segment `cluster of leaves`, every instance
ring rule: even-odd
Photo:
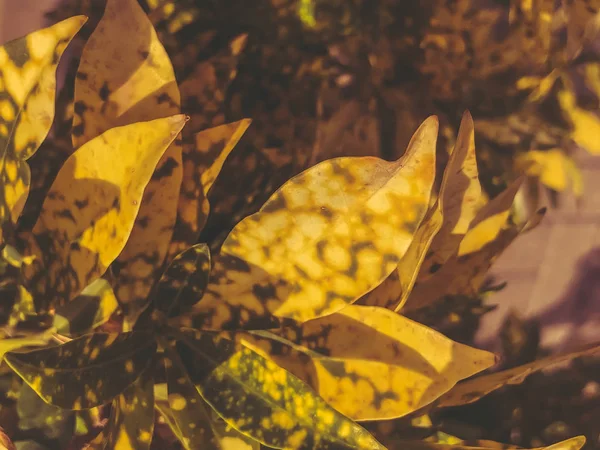
[[[401,155],[415,129],[432,111],[440,117],[442,129],[440,146],[450,151],[464,109],[470,110],[476,118],[480,170],[485,191],[493,197],[506,188],[517,173],[528,173],[527,188],[520,193],[522,207],[534,211],[540,195],[539,182],[552,193],[571,189],[580,196],[583,188],[580,174],[571,155],[578,146],[596,154],[600,150],[594,138],[600,129],[597,107],[600,96],[598,85],[598,57],[594,42],[600,4],[594,0],[576,1],[532,0],[418,0],[257,0],[251,4],[242,0],[141,0],[172,60],[178,80],[185,82],[194,72],[189,62],[203,61],[205,68],[216,67],[218,94],[226,94],[222,110],[204,110],[196,95],[187,106],[201,114],[208,125],[226,116],[228,122],[251,117],[254,126],[224,169],[228,179],[241,168],[254,167],[246,177],[234,177],[227,200],[218,202],[203,235],[210,241],[219,230],[230,229],[243,215],[255,212],[275,189],[293,175],[322,160],[341,155],[372,155],[394,160]],[[99,17],[105,0],[65,0],[51,15],[56,21],[77,12]],[[243,34],[246,40],[245,50],[231,53]],[[226,77],[235,59],[238,69],[234,78]]]
[[[31,415],[33,398],[43,400],[41,424],[29,419],[29,426],[76,431],[79,426],[93,434],[87,448],[149,449],[161,425],[166,425],[184,448],[386,448],[358,422],[393,420],[419,412],[469,403],[551,364],[600,351],[596,347],[457,383],[495,365],[496,356],[451,340],[406,316],[450,297],[477,296],[493,260],[520,234],[538,225],[543,209],[523,220],[513,206],[524,180],[520,177],[490,201],[480,186],[475,150],[475,129],[470,114],[466,113],[442,171],[437,171],[438,118],[429,116],[414,133],[401,157],[391,162],[372,156],[349,156],[323,160],[287,181],[255,213],[238,222],[225,239],[203,240],[203,231],[218,200],[231,195],[218,176],[233,149],[253,127],[247,119],[224,123],[224,81],[233,78],[232,55],[238,54],[244,37],[236,37],[218,64],[201,60],[182,82],[173,67],[186,57],[170,58],[152,22],[136,0],[108,0],[101,19],[85,41],[72,82],[60,94],[72,97],[54,120],[55,139],[44,141],[55,117],[56,69],[66,47],[87,20],[77,15],[0,48],[0,138],[2,142],[0,216],[2,223],[2,320],[0,351],[6,375],[16,374],[24,382],[6,390],[6,399],[15,398],[20,417]],[[447,448],[444,444],[407,439],[384,443],[389,448]],[[547,447],[553,449],[580,449],[585,441],[581,436]],[[453,442],[451,448],[468,448],[467,443]],[[226,212],[241,202],[223,205]]]

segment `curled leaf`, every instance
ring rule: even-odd
[[[102,275],[123,249],[128,238],[139,210],[144,190],[161,156],[185,124],[185,116],[180,115],[171,117],[114,128],[95,138],[74,152],[64,164],[51,187],[29,241],[29,252],[38,257],[26,270],[26,276],[35,288],[37,307],[44,311],[52,303],[63,304],[76,296],[83,288]]]
[[[194,327],[211,329],[234,326],[264,327],[271,323],[274,316],[303,321],[332,313],[355,301],[384,280],[395,268],[407,250],[427,209],[434,177],[435,153],[438,125],[437,117],[430,117],[417,130],[404,157],[392,163],[374,157],[338,158],[322,162],[290,180],[273,195],[259,211],[240,222],[227,237],[215,262],[209,285],[202,301],[194,305]]]
[[[78,338],[58,346],[21,353],[11,352],[6,354],[5,360],[15,373],[21,377],[45,402],[66,409],[78,410],[92,408],[106,403],[122,392],[137,379],[141,372],[146,369],[156,350],[156,343],[148,333],[127,333],[115,334],[98,333]]]

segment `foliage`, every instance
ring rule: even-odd
[[[495,365],[495,355],[454,341],[402,314],[437,304],[449,296],[478,296],[492,261],[519,235],[535,227],[543,216],[543,209],[523,218],[515,203],[523,181],[520,177],[492,199],[483,192],[478,176],[473,119],[465,112],[447,163],[438,159],[438,117],[427,117],[392,162],[373,156],[333,156],[345,114],[356,114],[351,104],[333,115],[331,128],[321,119],[317,152],[298,165],[266,139],[259,152],[244,153],[243,148],[260,139],[261,121],[238,117],[226,123],[225,91],[237,72],[236,62],[247,38],[233,26],[228,47],[207,61],[186,57],[198,48],[179,49],[163,32],[197,16],[170,3],[146,14],[135,0],[108,0],[99,23],[83,32],[87,37],[74,73],[59,96],[54,136],[42,144],[55,114],[55,73],[61,53],[85,20],[74,16],[0,48],[0,87],[5,96],[2,171],[2,289],[10,304],[2,316],[0,347],[5,364],[20,380],[18,390],[34,391],[45,404],[42,414],[84,424],[87,449],[150,449],[160,424],[166,424],[184,448],[329,448],[386,449],[360,422],[404,418],[426,409],[437,409],[457,396],[461,403],[523,378],[518,375],[556,361],[540,361],[533,366],[457,383]],[[275,192],[259,177],[243,198],[230,202],[232,192],[221,181],[233,167],[250,177],[261,162],[266,157],[267,167],[310,167],[289,179]],[[224,240],[219,233],[205,233],[212,217],[226,213],[236,224]],[[327,30],[306,1],[302,21],[316,30]],[[585,440],[580,436],[546,448],[580,449]],[[265,195],[270,196],[258,211],[238,221],[239,215]],[[403,448],[448,448],[427,441],[402,443]],[[28,395],[12,394],[17,405]],[[37,183],[23,204],[33,180]]]

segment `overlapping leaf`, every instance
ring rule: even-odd
[[[171,62],[148,18],[136,0],[108,0],[103,17],[87,42],[82,55],[75,86],[75,114],[73,130],[73,141],[76,146],[82,145],[110,128],[137,122],[152,120],[180,113],[180,96]],[[129,240],[114,264],[115,280],[115,292],[119,301],[127,305],[125,312],[128,320],[133,321],[143,306],[167,253],[177,215],[177,204],[183,175],[181,142],[175,140],[162,156],[144,193],[139,212]]]
[[[384,308],[352,305],[334,314],[307,322],[296,328],[288,327],[275,333],[267,332],[255,332],[245,338],[250,345],[311,385],[320,396],[340,412],[355,420],[380,420],[401,417],[430,403],[450,389],[459,381],[492,366],[496,362],[493,354],[466,346],[452,341],[431,329]]]
[[[71,301],[56,309],[53,324],[57,333],[67,336],[78,336],[89,332],[108,321],[113,313],[115,313],[118,307],[118,303],[110,284],[104,279],[100,278],[91,283],[90,285],[83,289],[81,293]]]
[[[458,385],[440,399],[439,403],[435,404],[438,408],[456,406],[472,403],[478,400],[488,394],[504,386],[514,384],[520,384],[531,374],[535,372],[552,366],[570,361],[578,357],[596,355],[600,354],[600,346],[596,345],[585,349],[564,354],[549,356],[518,367],[479,377],[466,381]]]
[[[390,450],[476,450],[487,450],[503,448],[507,449],[516,447],[509,445],[498,444],[487,446],[473,446],[461,444],[443,444],[431,443],[423,441],[401,441],[391,442],[386,446]],[[530,450],[579,450],[585,445],[586,441],[585,436],[578,436],[555,444],[544,447],[538,447]]]
[[[178,211],[175,229],[169,251],[169,258],[195,244],[206,222],[210,207],[208,200],[208,194],[225,161],[250,124],[250,120],[243,120],[238,122],[222,125],[199,132],[193,138],[193,143],[184,146],[183,163],[183,179],[178,204]]]
[[[122,392],[138,378],[141,372],[146,369],[156,350],[156,344],[151,335],[144,333],[125,333],[117,334],[98,333],[78,338],[61,345],[22,353],[11,352],[6,354],[5,359],[11,368],[47,403],[66,409],[78,410],[91,408],[106,403]]]
[[[56,178],[45,201],[29,242],[29,252],[38,257],[25,273],[35,289],[37,306],[42,311],[53,303],[61,304],[75,297],[83,288],[102,275],[123,249],[128,238],[139,210],[143,194],[158,161],[185,124],[185,116],[180,115],[111,129],[79,148],[65,163]]]
[[[227,238],[215,263],[209,285],[202,301],[195,305],[193,322],[196,328],[247,327],[264,327],[271,323],[272,315],[303,321],[335,312],[357,299],[383,281],[395,268],[408,248],[427,209],[434,176],[435,148],[438,126],[437,118],[431,117],[417,130],[404,157],[392,163],[376,158],[339,158],[323,162],[290,180],[271,197],[260,211],[239,223]]]
[[[135,381],[113,400],[109,419],[104,429],[86,448],[90,450],[110,450],[114,449],[133,450],[144,450],[149,449],[152,441],[155,420],[154,407],[154,380],[152,370],[148,369],[143,372],[136,381]]]
[[[186,337],[178,342],[178,348],[181,358],[204,400],[229,424],[239,431],[271,447],[296,449],[303,448],[321,448],[383,449],[381,445],[364,429],[332,408],[306,385],[293,375],[250,349],[236,346],[234,342],[211,333],[186,333]]]
[[[2,100],[0,102],[0,176],[2,180],[0,184],[0,220],[3,224],[9,220],[16,221],[22,210],[26,199],[30,182],[30,171],[26,161],[39,147],[51,128],[55,110],[56,70],[59,60],[67,45],[87,20],[84,16],[76,16],[47,28],[36,31],[22,38],[9,42],[0,48],[0,91]]]
[[[179,255],[174,259],[159,281],[157,287],[155,301],[155,306],[168,317],[177,316],[191,308],[202,297],[208,283],[211,265],[210,252],[206,244],[197,244]]]
[[[397,310],[406,302],[416,282],[425,280],[441,267],[454,253],[483,202],[479,181],[475,156],[473,120],[467,111],[463,117],[457,140],[441,181],[440,193],[436,203],[424,219],[406,253],[399,263],[397,269],[380,285],[361,299],[360,304],[385,307]]]
[[[409,311],[429,305],[447,295],[476,295],[485,278],[487,271],[495,260],[508,245],[514,240],[521,230],[527,227],[532,228],[526,224],[518,226],[510,223],[509,216],[516,195],[522,183],[521,177],[499,195],[493,199],[481,209],[471,224],[469,229],[461,241],[458,248],[445,264],[430,277],[421,283],[416,284],[405,306]],[[536,214],[531,221],[537,221],[541,218]]]

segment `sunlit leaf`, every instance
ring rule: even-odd
[[[43,346],[48,344],[52,337],[53,330],[47,330],[47,331],[27,337],[5,338],[0,338],[0,363],[3,359],[5,354],[20,348],[27,347]]]
[[[572,158],[568,156],[560,149],[552,149],[543,151],[532,150],[521,155],[515,160],[517,164],[527,167],[525,171],[526,175],[537,177],[541,183],[549,188],[559,192],[564,192],[569,186],[577,197],[583,195],[583,182],[581,174]]]
[[[97,333],[78,338],[61,345],[22,353],[11,352],[6,354],[5,360],[14,371],[47,403],[66,409],[80,410],[94,407],[108,402],[135,381],[151,360],[156,349],[156,343],[148,333],[127,333],[115,334]]]
[[[87,20],[84,16],[76,16],[44,29],[36,31],[22,38],[9,42],[0,48],[0,90],[2,97],[0,104],[0,177],[2,178],[0,200],[0,220],[3,225],[9,218],[15,223],[23,208],[30,184],[30,169],[25,161],[33,155],[49,132],[55,114],[56,69],[65,48]]]
[[[600,346],[596,345],[585,349],[569,353],[551,356],[537,360],[527,364],[510,369],[472,379],[459,384],[441,398],[436,406],[441,408],[462,405],[472,403],[494,391],[504,386],[509,385],[520,384],[531,374],[537,371],[559,364],[567,362],[582,356],[588,356],[600,354]]]
[[[299,379],[274,363],[248,348],[240,348],[228,339],[209,333],[187,333],[187,337],[177,342],[181,358],[204,400],[229,424],[239,431],[271,447],[296,449],[301,448],[326,448],[379,449],[383,448],[367,431],[332,408]]]
[[[30,250],[37,258],[25,273],[35,289],[38,310],[43,311],[52,303],[62,304],[76,296],[79,292],[102,274],[123,249],[128,238],[139,210],[144,190],[161,156],[185,124],[185,116],[179,115],[166,118],[114,128],[95,138],[74,152],[65,163],[55,180],[45,201],[29,242]]]
[[[477,163],[475,153],[475,140],[473,119],[467,111],[463,117],[456,143],[444,172],[438,201],[443,220],[442,227],[432,240],[427,257],[422,264],[422,271],[419,278],[424,279],[447,261],[456,250],[460,242],[469,229],[471,223],[484,203],[481,194],[481,188],[478,177]]]
[[[404,307],[408,310],[413,310],[429,305],[447,295],[476,295],[491,265],[502,252],[516,237],[525,225],[517,226],[510,223],[509,216],[516,195],[522,183],[522,177],[514,182],[504,191],[484,206],[479,212],[471,224],[469,229],[461,241],[457,250],[439,270],[422,282],[416,284]]]
[[[110,416],[104,429],[85,449],[90,450],[110,450],[114,449],[133,450],[142,450],[149,449],[152,441],[155,420],[154,407],[154,392],[153,388],[154,382],[152,370],[145,370],[134,383],[128,387],[112,401],[112,406]]]
[[[351,305],[337,313],[307,322],[297,328],[287,327],[274,334],[270,332],[255,332],[250,335],[249,342],[282,367],[298,376],[314,388],[321,397],[340,412],[355,420],[380,420],[401,417],[430,403],[450,389],[459,381],[492,366],[496,360],[493,354],[456,343],[433,330],[384,308]],[[278,335],[286,339],[277,340]]]
[[[184,146],[183,163],[183,180],[177,208],[178,214],[172,241],[169,251],[169,257],[173,257],[178,253],[196,243],[208,217],[210,207],[207,196],[226,159],[250,125],[250,119],[215,127],[197,133],[193,138],[192,142]]]
[[[54,321],[53,325],[58,333],[67,336],[77,336],[92,331],[97,327],[107,322],[119,306],[111,286],[106,280],[101,278],[96,280],[82,290],[80,294],[71,301],[56,309],[54,317]]]
[[[108,0],[103,17],[87,42],[83,51],[75,85],[75,116],[73,126],[73,141],[76,146],[82,145],[110,128],[180,114],[180,95],[170,60],[147,16],[143,11],[137,0]],[[183,170],[181,141],[174,141],[163,154],[144,193],[140,208],[129,240],[114,264],[115,280],[115,292],[120,302],[126,305],[125,314],[128,322],[133,322],[144,305],[154,281],[167,253],[177,215],[177,201],[181,186]]]
[[[156,307],[168,317],[173,317],[187,311],[202,297],[208,283],[211,264],[209,247],[205,244],[197,244],[177,256],[166,270],[157,285],[155,297]]]
[[[437,118],[431,117],[417,130],[404,157],[394,163],[371,157],[339,158],[322,162],[290,180],[271,197],[259,212],[242,220],[227,237],[215,262],[209,285],[202,301],[194,306],[194,327],[201,328],[239,327],[264,327],[273,315],[302,321],[332,313],[353,302],[383,281],[395,268],[407,250],[426,211],[434,177],[435,153],[438,125]]]

